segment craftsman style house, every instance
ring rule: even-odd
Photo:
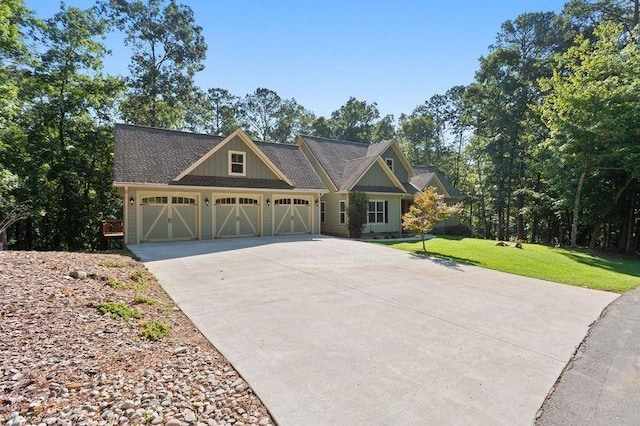
[[[346,213],[349,200],[349,193],[356,191],[365,193],[369,199],[368,222],[362,233],[400,233],[402,229],[401,216],[408,211],[415,194],[429,186],[435,186],[448,202],[457,202],[460,198],[460,193],[454,189],[439,171],[426,167],[411,167],[395,141],[387,141],[374,144],[368,144],[308,136],[299,136],[298,143],[329,191],[321,200],[321,228],[323,233],[341,236],[348,236]],[[454,217],[441,226],[457,224],[458,218]]]
[[[408,209],[414,194],[428,186],[435,186],[450,201],[457,201],[460,195],[437,170],[410,165],[394,141],[384,142],[372,145],[300,135],[295,145],[254,141],[240,129],[224,137],[117,124],[115,129],[114,185],[124,200],[125,244],[159,241],[318,233],[346,236],[348,196],[351,191],[365,192],[369,199],[368,221],[364,233],[399,233],[401,229],[401,214]]]

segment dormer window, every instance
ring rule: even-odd
[[[229,169],[228,171],[229,175],[244,176],[246,175],[246,153],[237,151],[229,151]]]
[[[391,170],[392,171],[394,171],[394,159],[392,158],[385,158],[385,161],[387,165]]]

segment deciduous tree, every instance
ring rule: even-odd
[[[190,7],[172,0],[103,0],[102,10],[112,19],[116,26],[126,34],[125,43],[133,49],[133,54],[129,68],[128,89],[127,97],[121,105],[121,113],[128,123],[167,128],[176,128],[182,125],[187,106],[183,101],[192,99],[195,90],[194,77],[197,72],[203,70],[207,47],[202,34],[202,27],[196,24],[194,13]]]
[[[436,187],[428,187],[421,193],[416,194],[409,211],[402,216],[403,229],[420,235],[424,252],[426,255],[425,237],[437,224],[442,222],[454,215],[459,214],[462,210],[462,204],[448,205],[443,199],[444,197],[437,193]]]

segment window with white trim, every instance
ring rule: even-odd
[[[246,153],[238,151],[231,151],[231,149],[228,153],[229,157],[228,161],[229,163],[229,169],[228,171],[229,175],[246,176]]]
[[[368,223],[385,223],[385,205],[384,201],[373,200],[368,202]]]
[[[344,201],[339,201],[339,223],[341,224],[345,224],[346,222],[346,202]]]
[[[391,170],[392,171],[394,171],[394,159],[392,158],[385,158],[385,161],[387,165]]]
[[[320,205],[320,219],[321,223],[325,223],[326,213],[326,207],[325,202],[321,202]]]

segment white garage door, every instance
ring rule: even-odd
[[[197,204],[195,196],[179,196],[155,195],[153,196],[144,196],[140,201],[142,233],[141,242],[154,241],[184,240],[197,238]]]
[[[260,209],[258,197],[252,196],[226,196],[215,199],[214,208],[215,231],[214,236],[217,238],[228,238],[258,236],[260,235]]]
[[[309,199],[299,198],[275,198],[273,210],[274,222],[274,234],[279,235],[298,234],[311,233],[311,203]]]

